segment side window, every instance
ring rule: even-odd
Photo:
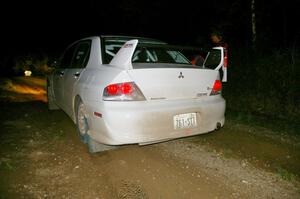
[[[91,41],[82,41],[84,42],[80,42],[78,45],[72,60],[72,68],[84,68],[87,64],[89,59],[90,51]]]
[[[75,44],[71,46],[66,49],[60,61],[60,67],[65,68],[67,68],[71,66],[71,64],[74,52],[75,52],[77,45]]]

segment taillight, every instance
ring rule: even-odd
[[[224,48],[224,67],[227,67],[228,65],[228,53],[226,48]]]
[[[129,83],[125,83],[121,84],[121,87],[120,88],[122,93],[125,94],[132,94],[130,93],[134,90],[132,90],[132,85]]]
[[[210,95],[216,95],[221,93],[222,89],[222,82],[219,80],[215,80],[212,90]]]
[[[108,93],[110,95],[116,95],[118,91],[118,85],[117,84],[113,84],[106,87],[107,94]]]
[[[124,82],[126,83],[121,83],[111,84],[106,87],[105,88],[103,92],[103,100],[106,101],[142,101],[146,99],[138,87],[134,82]]]

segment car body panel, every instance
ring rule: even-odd
[[[225,121],[224,115],[225,109],[225,101],[216,95],[213,100],[209,99],[205,97],[196,99],[176,100],[156,100],[148,102],[137,102],[133,103],[129,102],[124,103],[119,102],[89,103],[88,112],[93,116],[89,118],[91,126],[90,135],[96,140],[100,140],[104,143],[112,145],[116,145],[136,143],[140,144],[157,142],[165,140],[211,132],[216,129],[217,122],[219,122],[222,127]],[[197,113],[197,128],[175,130],[173,126],[173,116],[185,113]],[[95,110],[102,114],[102,118],[92,115]]]
[[[64,77],[65,69],[59,69],[54,71],[52,78],[53,83],[51,84],[53,89],[53,94],[54,92],[55,99],[58,105],[61,106],[61,104],[60,104],[63,100],[64,95],[63,91],[65,90],[61,89],[63,86],[64,81]]]
[[[145,96],[148,100],[159,99],[177,99],[196,98],[199,94],[208,96],[214,83],[215,79],[217,79],[218,72],[211,70],[186,68],[157,68],[151,69],[145,69],[129,70],[128,72],[129,74],[142,91]]]
[[[74,104],[73,105],[74,99],[74,90],[77,86],[79,80],[81,76],[81,74],[84,69],[78,68],[72,69],[74,68],[69,68],[71,69],[67,69],[64,76],[64,82],[63,86],[64,96],[63,105],[62,103],[63,109],[68,113],[66,114],[71,115],[73,114]]]

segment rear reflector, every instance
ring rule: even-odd
[[[98,112],[94,112],[94,115],[101,118],[102,116],[102,114]]]

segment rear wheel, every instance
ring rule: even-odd
[[[77,131],[82,142],[87,143],[88,139],[88,130],[89,130],[88,126],[86,110],[84,105],[80,100],[77,106],[77,110],[76,121]]]
[[[88,122],[87,120],[88,116],[86,112],[86,109],[82,101],[79,101],[77,107],[77,113],[76,117],[77,121],[76,120],[78,134],[81,140],[88,145],[88,149],[90,153],[94,153],[102,151],[110,150],[116,148],[115,146],[111,146],[102,144],[96,141],[90,137],[88,133],[89,129]]]

